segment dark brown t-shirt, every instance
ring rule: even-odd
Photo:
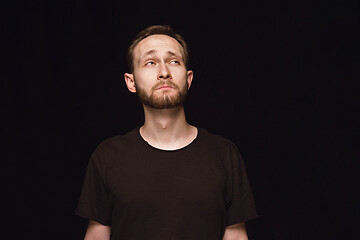
[[[92,155],[89,163],[76,213],[80,216],[111,226],[111,240],[129,239],[134,240],[221,240],[226,226],[246,221],[257,217],[256,210],[243,161],[236,146],[225,138],[210,134],[206,130],[198,129],[198,135],[192,143],[183,148],[171,151],[156,149],[142,139],[138,128],[126,134],[111,138],[101,143]]]

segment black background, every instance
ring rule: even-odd
[[[360,170],[359,163],[358,90],[355,85],[359,79],[359,5],[357,1],[300,1],[290,0],[230,2],[168,1],[24,1],[8,3],[2,15],[5,69],[2,73],[2,82],[3,158],[3,206],[6,239],[82,239],[87,222],[74,214],[89,156],[100,141],[109,137],[126,132],[143,123],[142,109],[137,99],[125,87],[123,73],[127,71],[125,53],[132,38],[142,29],[152,24],[170,24],[184,36],[190,46],[191,66],[195,77],[185,107],[188,121],[213,133],[227,137],[237,144],[245,160],[260,217],[248,223],[248,233],[251,239],[358,239],[360,235],[357,229],[360,225],[359,186],[355,184]]]

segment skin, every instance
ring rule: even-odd
[[[89,220],[89,221],[86,233],[84,240],[108,240],[110,239],[111,229],[111,228],[112,227],[103,225],[95,221],[91,220]]]
[[[125,73],[124,77],[127,87],[131,93],[135,93],[140,89],[146,96],[156,100],[162,101],[175,98],[183,88],[190,88],[193,78],[193,71],[187,70],[184,63],[181,45],[174,39],[166,35],[153,35],[141,40],[134,50],[134,73]],[[173,150],[181,148],[191,143],[197,137],[197,128],[187,123],[183,106],[181,105],[173,108],[165,109],[155,109],[143,104],[145,119],[144,125],[140,129],[140,134],[148,143],[156,148],[167,150]],[[86,234],[85,240],[110,240],[111,227],[90,220]],[[226,227],[223,240],[246,240],[248,239],[244,222]]]
[[[124,75],[127,86],[130,92],[136,93],[138,87],[146,91],[155,98],[171,98],[179,94],[180,89],[191,87],[193,76],[193,72],[186,69],[183,58],[181,45],[174,39],[165,35],[153,35],[141,40],[134,50],[134,70],[133,74],[127,73]],[[167,150],[173,150],[181,148],[192,142],[197,137],[197,128],[188,124],[186,120],[183,106],[181,105],[175,108],[167,109],[156,109],[143,105],[145,117],[144,125],[140,129],[141,136],[151,145],[157,148]],[[165,88],[152,89],[159,84]],[[173,83],[175,86],[171,87]]]

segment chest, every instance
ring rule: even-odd
[[[133,206],[137,208],[154,208],[152,209],[181,205],[187,205],[189,209],[202,207],[223,202],[226,194],[226,187],[229,176],[219,160],[205,155],[201,157],[187,156],[181,158],[161,157],[156,157],[119,159],[109,171],[108,178],[105,185],[108,185],[110,201],[124,207]]]

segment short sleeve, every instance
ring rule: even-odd
[[[236,146],[234,144],[230,151],[230,156],[232,164],[232,174],[230,177],[230,182],[231,200],[227,208],[227,226],[250,220],[258,217],[250,185],[243,160]]]
[[[78,204],[77,208],[75,212],[78,215],[85,218],[96,221],[104,225],[111,225],[111,222],[109,206],[108,195],[104,185],[104,182],[98,167],[97,166],[93,155],[90,159],[85,176],[83,185]]]

